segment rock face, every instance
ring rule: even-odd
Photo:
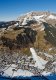
[[[45,32],[46,34],[45,39],[51,43],[52,45],[56,46],[56,27],[53,26],[48,24],[49,23],[44,23],[45,27]]]
[[[17,44],[22,46],[26,46],[30,44],[30,43],[33,44],[34,44],[34,43],[36,40],[36,34],[38,33],[30,28],[25,28],[23,33],[18,34],[16,37]]]

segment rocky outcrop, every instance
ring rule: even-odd
[[[24,32],[20,34],[18,34],[16,38],[18,45],[19,43],[22,47],[23,44],[23,46],[27,46],[30,42],[32,44],[35,42],[36,38],[36,34],[38,33],[30,28],[25,28]]]
[[[48,24],[49,23],[43,23],[45,27],[45,32],[46,34],[45,39],[51,43],[52,45],[56,46],[56,27]]]

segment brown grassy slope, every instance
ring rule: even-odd
[[[7,30],[3,32],[5,33],[1,36],[5,36],[4,37],[14,40],[12,39],[16,39],[16,36],[22,32],[23,32],[23,29],[19,30],[11,30],[13,31]]]
[[[45,31],[39,31],[41,30],[37,29],[36,28],[40,27],[35,24],[35,26],[30,25],[32,26],[30,27],[32,27],[36,30],[37,30],[36,40],[34,44],[31,45],[26,48],[22,48],[21,50],[23,53],[24,55],[24,53],[29,55],[30,54],[29,49],[29,48],[33,46],[38,49],[40,50],[38,51],[43,51],[51,53],[56,53],[56,51],[52,50],[53,51],[49,51],[49,47],[50,48],[54,46],[46,40],[45,40],[44,36],[46,35]],[[11,30],[13,31],[8,30],[4,31],[4,33],[0,36],[3,36],[12,40],[15,40],[17,35],[24,31],[24,29],[20,29],[22,30]],[[4,45],[0,45],[0,49],[6,47]],[[13,50],[17,51],[18,49],[17,50],[14,46],[13,49]]]

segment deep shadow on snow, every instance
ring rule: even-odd
[[[48,76],[42,76],[44,75],[40,76],[36,76],[26,77],[21,76],[17,77],[12,77],[14,78],[8,77],[0,76],[0,80],[56,80],[56,74],[52,74]]]

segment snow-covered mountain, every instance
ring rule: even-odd
[[[31,12],[27,13],[19,17],[18,17],[17,21],[18,19],[22,24],[20,25],[26,25],[27,23],[28,22],[32,20],[34,21],[41,22],[47,22],[47,20],[56,20],[56,15],[52,13],[48,12]]]
[[[25,39],[21,42],[21,41],[20,39],[19,43],[26,43],[24,44],[22,45],[26,46],[26,44],[27,42],[27,44],[31,42],[31,44],[34,40],[35,42],[34,46],[41,50],[47,51],[50,52],[51,51],[52,53],[52,51],[56,52],[55,50],[56,48],[56,14],[49,12],[38,12],[34,11],[36,12],[32,11],[34,12],[30,12],[20,16],[14,21],[12,21],[6,22],[2,24],[1,22],[0,27],[0,37],[4,36],[5,37],[9,39],[12,39],[12,43],[13,43],[12,46],[16,44],[17,45],[15,42],[17,41],[13,42],[14,39],[16,39],[17,36],[18,38],[18,33],[19,31],[22,37],[22,39]],[[34,39],[30,38],[30,31],[32,33],[31,36],[33,35],[36,36]],[[36,42],[35,40],[36,37]],[[37,32],[37,36],[36,34]],[[14,33],[14,37],[13,35]]]

